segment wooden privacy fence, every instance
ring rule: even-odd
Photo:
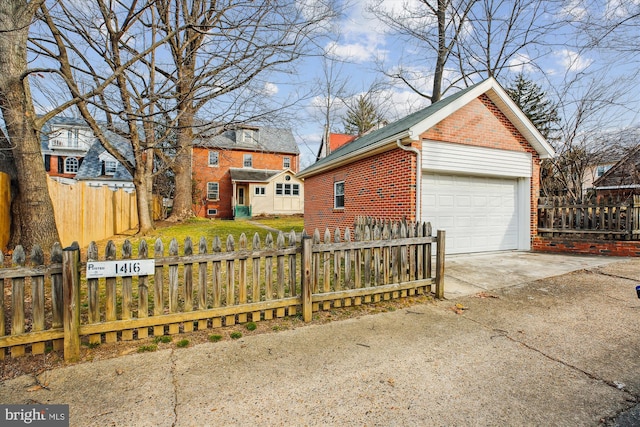
[[[161,239],[156,240],[151,259],[146,241],[142,240],[136,251],[127,240],[118,258],[113,242],[108,243],[103,256],[99,258],[97,246],[92,241],[87,251],[87,262],[81,262],[81,252],[76,244],[63,249],[58,244],[52,249],[51,264],[43,266],[42,250],[36,247],[28,260],[20,246],[13,253],[11,267],[0,268],[0,281],[5,297],[0,306],[0,358],[22,356],[29,350],[33,354],[43,354],[48,348],[63,349],[65,361],[79,358],[81,341],[93,344],[137,339],[218,327],[300,314],[307,323],[315,311],[433,292],[436,297],[442,298],[444,290],[444,231],[438,231],[437,237],[432,237],[430,225],[383,222],[357,227],[354,237],[348,228],[341,234],[337,228],[333,235],[327,230],[322,241],[317,230],[312,237],[304,235],[299,243],[293,231],[286,236],[280,231],[275,242],[269,233],[263,243],[256,233],[250,248],[244,233],[237,243],[229,235],[224,246],[218,236],[209,244],[201,237],[195,254],[191,238],[185,239],[181,256],[176,239],[170,242],[167,255]],[[92,269],[106,268],[103,276],[86,278],[89,263]],[[432,257],[435,244],[436,266],[432,272]],[[143,264],[152,270],[144,270],[144,275],[137,275]]]
[[[638,240],[640,236],[640,196],[635,195],[624,200],[611,198],[587,199],[575,202],[563,197],[541,198],[538,204],[538,235],[551,237],[567,234],[575,236],[582,234],[587,236],[599,235],[600,238],[614,240]]]

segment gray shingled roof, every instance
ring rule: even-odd
[[[99,156],[107,150],[97,140],[91,147],[84,158],[79,168],[75,178],[79,180],[86,180],[101,177],[106,177],[102,173],[102,163]],[[119,152],[123,154],[129,161],[135,164],[131,147],[127,140],[118,135],[109,131],[105,131],[105,135]],[[132,176],[123,165],[118,162],[115,174],[106,176],[109,180],[132,181]]]
[[[197,137],[194,141],[194,146],[206,148],[234,149],[242,149],[254,151],[260,151],[284,153],[299,154],[299,150],[291,129],[283,129],[268,127],[257,127],[257,145],[236,141],[236,130],[228,130],[219,135],[211,137]],[[249,128],[254,130],[254,127]]]
[[[230,168],[230,174],[232,181],[255,182],[267,182],[273,177],[278,174],[282,172],[282,170],[266,170],[248,169]]]

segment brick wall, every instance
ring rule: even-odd
[[[286,153],[256,152],[241,150],[213,150],[218,152],[218,166],[208,166],[210,148],[194,147],[192,163],[194,181],[196,181],[196,202],[193,208],[196,215],[202,217],[207,217],[207,209],[217,209],[218,213],[215,217],[224,218],[233,218],[232,206],[233,188],[229,168],[243,168],[244,154],[252,154],[253,169],[278,170],[283,170],[283,157],[290,157],[290,169],[297,174],[299,164],[298,155]],[[206,200],[207,182],[219,182],[219,201]]]
[[[362,215],[395,220],[405,219],[415,220],[416,162],[416,155],[397,148],[312,177],[305,178],[305,229],[310,235],[318,228],[322,237],[326,228],[333,230],[338,226],[343,232],[345,227],[353,228],[355,218]],[[344,209],[333,209],[334,182],[345,181]]]
[[[567,238],[535,236],[532,241],[532,248],[534,251],[549,252],[558,252],[576,254],[601,255],[612,256],[635,257],[640,256],[640,242],[636,241],[593,241],[574,238]]]

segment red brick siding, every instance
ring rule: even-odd
[[[67,157],[76,157],[80,163],[82,161],[82,157],[72,156],[66,156],[50,155],[50,170],[48,171],[48,175],[54,177],[74,178],[77,175],[74,173],[64,173],[64,163]],[[61,161],[63,166],[62,170],[58,170],[58,162]],[[60,157],[63,160],[59,160]]]
[[[283,161],[285,156],[290,158],[290,169],[297,174],[299,161],[298,155],[278,153],[256,152],[241,150],[214,150],[219,152],[218,167],[213,167],[208,165],[209,154],[210,148],[194,147],[192,163],[193,178],[196,183],[196,198],[198,199],[193,208],[196,215],[202,217],[207,217],[207,209],[217,209],[217,218],[233,218],[232,205],[233,188],[229,168],[243,168],[244,154],[252,154],[253,169],[278,170],[283,170]],[[219,201],[206,200],[207,182],[219,182]]]
[[[305,230],[311,235],[317,228],[323,236],[326,227],[333,231],[338,226],[343,232],[346,227],[352,228],[355,218],[362,215],[379,218],[415,220],[416,162],[416,155],[397,148],[315,176],[305,178]],[[345,209],[333,209],[334,182],[345,181]]]
[[[535,149],[531,147],[524,137],[510,121],[486,95],[481,95],[480,97],[472,101],[452,115],[435,125],[421,136],[425,139],[514,151],[529,152],[532,156],[532,176],[530,181],[531,191],[531,202],[530,217],[531,237],[537,234],[537,204],[540,188],[540,159]]]
[[[566,238],[553,238],[549,237],[535,236],[532,243],[532,248],[534,251],[547,252],[553,252],[579,254],[617,256],[630,257],[636,257],[640,256],[640,242],[636,241],[594,241]]]

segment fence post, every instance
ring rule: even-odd
[[[438,230],[437,234],[436,267],[435,290],[436,298],[440,299],[444,299],[444,281],[445,247],[445,230]]]
[[[312,286],[311,279],[312,257],[312,240],[309,235],[304,234],[302,238],[302,272],[301,270],[302,280],[301,292],[302,296],[302,313],[304,322],[310,322],[312,319]]]
[[[80,273],[79,269],[80,265],[80,252],[78,242],[73,242],[71,246],[63,249],[63,284],[64,328],[64,360],[67,362],[77,361],[80,356]]]

